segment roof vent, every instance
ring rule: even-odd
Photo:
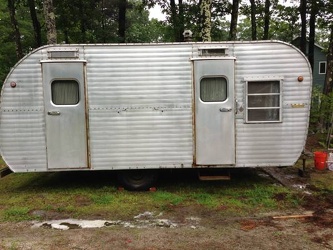
[[[199,55],[202,56],[226,56],[228,53],[228,48],[224,47],[214,47],[208,48],[210,47],[206,47],[204,48],[199,48]]]
[[[75,59],[79,58],[79,49],[77,48],[58,48],[56,49],[51,49],[47,51],[48,55],[48,59]]]

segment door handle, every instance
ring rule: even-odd
[[[220,108],[219,111],[222,112],[229,112],[233,109],[231,108]]]
[[[56,116],[60,115],[60,112],[58,111],[48,111],[48,115],[51,115]]]

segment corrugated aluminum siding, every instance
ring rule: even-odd
[[[85,53],[87,61],[87,71],[89,114],[91,168],[98,169],[154,168],[159,167],[191,167],[193,159],[192,116],[192,70],[191,65],[192,45],[129,45],[127,46],[85,46]]]
[[[3,85],[1,100],[0,140],[1,155],[10,166],[13,171],[21,172],[30,171],[46,171],[47,167],[46,154],[44,109],[42,81],[41,68],[39,61],[42,56],[41,51],[38,51],[25,58],[13,69]],[[10,82],[13,81],[17,83],[16,88],[10,88]]]
[[[92,169],[158,168],[163,167],[192,167],[193,156],[192,97],[192,70],[191,57],[198,57],[198,47],[211,46],[228,47],[229,56],[235,56],[235,92],[239,107],[245,108],[244,78],[276,75],[283,77],[282,98],[283,115],[281,123],[259,124],[245,124],[245,111],[238,110],[235,123],[236,129],[236,167],[291,165],[296,161],[304,146],[307,131],[312,78],[308,63],[298,51],[283,43],[261,42],[244,42],[234,43],[224,43],[145,45],[63,45],[62,47],[77,47],[80,51],[80,60],[87,60],[87,81],[89,124],[89,143]],[[46,47],[35,51],[17,64],[4,83],[1,99],[0,136],[1,153],[13,171],[21,172],[28,171],[47,171],[43,90],[40,60],[47,59]],[[10,81],[15,81],[18,86],[14,89],[10,88]],[[304,104],[304,108],[293,108],[291,104]],[[296,80],[299,75],[304,76],[304,81],[300,83]],[[231,127],[235,121],[230,121]]]
[[[298,159],[305,144],[307,134],[312,82],[311,74],[308,62],[299,51],[287,44],[279,43],[260,42],[258,43],[236,43],[234,46],[234,56],[236,57],[235,74],[235,80],[236,98],[241,106],[245,107],[244,78],[249,77],[270,77],[274,76],[283,77],[282,90],[282,123],[250,124],[245,124],[245,110],[236,116],[236,166],[240,167],[247,166],[285,166],[292,165]],[[293,108],[291,104],[304,104],[304,108]],[[301,82],[297,81],[298,76],[303,76],[305,81]]]

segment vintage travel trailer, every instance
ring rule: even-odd
[[[297,161],[305,144],[309,120],[312,79],[310,66],[305,56],[291,44],[275,41],[254,41],[250,42],[231,42],[152,44],[49,45],[36,49],[15,65],[4,82],[1,95],[0,128],[0,141],[1,155],[13,172],[35,172],[81,170],[117,170],[120,178],[128,188],[137,189],[147,187],[154,178],[157,169],[173,168],[227,168],[281,166],[291,166]]]

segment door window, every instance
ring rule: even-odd
[[[222,77],[206,77],[201,79],[200,84],[200,99],[204,102],[222,102],[226,100],[227,98],[227,82],[226,78]]]
[[[52,102],[56,105],[75,105],[79,103],[79,83],[75,80],[56,80],[52,82],[51,86],[52,98]]]

